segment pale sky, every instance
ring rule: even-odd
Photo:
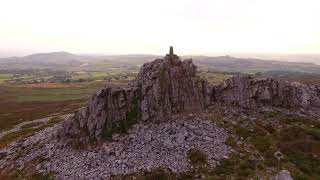
[[[0,52],[32,52],[67,51],[78,53],[107,53],[124,54],[137,53],[162,54],[167,51],[169,45],[173,45],[179,54],[199,54],[208,55],[218,53],[286,53],[290,54],[309,53],[320,53],[320,0],[314,0],[0,0]]]

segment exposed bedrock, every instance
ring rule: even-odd
[[[212,104],[219,103],[237,105],[244,108],[256,108],[262,106],[273,106],[289,108],[299,108],[305,110],[320,111],[320,86],[309,86],[298,83],[292,83],[284,81],[279,81],[268,78],[266,79],[260,79],[249,76],[236,76],[229,79],[218,85],[211,85],[206,81],[196,75],[197,67],[193,64],[191,59],[181,61],[181,59],[171,51],[164,58],[145,63],[141,68],[136,80],[132,81],[126,88],[116,88],[106,87],[99,90],[89,99],[87,106],[79,110],[71,117],[66,120],[62,129],[59,130],[58,136],[67,140],[78,139],[82,144],[92,140],[100,140],[107,137],[111,137],[112,133],[117,132],[124,132],[133,124],[138,121],[149,122],[157,122],[169,120],[172,114],[188,111],[196,111],[201,110]]]
[[[320,110],[320,86],[309,86],[296,82],[291,82],[276,80],[269,78],[256,78],[249,76],[235,76],[226,80],[221,84],[217,86],[212,87],[210,94],[211,102],[218,102],[226,104],[232,104],[240,106],[246,108],[255,108],[261,106],[271,106],[287,108],[299,108],[305,110],[313,110],[315,111]]]
[[[152,62],[145,63],[141,68],[137,78],[137,82],[141,95],[141,120],[144,121],[161,120],[170,118],[171,114],[181,112],[188,110],[199,110],[204,109],[207,104],[206,96],[207,88],[207,82],[196,76],[196,66],[193,64],[191,59],[187,60],[181,61],[179,57],[175,55],[168,55],[163,59],[158,59]]]
[[[65,121],[64,128],[59,131],[58,136],[62,138],[68,137],[73,138],[78,138],[83,143],[93,139],[96,140],[111,136],[113,132],[120,132],[125,131],[134,123],[138,120],[148,122],[156,122],[168,120],[172,115],[181,112],[199,110],[203,109],[208,105],[209,101],[207,94],[208,90],[206,81],[202,80],[196,75],[197,67],[193,64],[191,59],[182,61],[176,54],[168,54],[162,59],[157,59],[152,62],[145,63],[141,68],[137,78],[129,84],[127,88],[114,88],[108,87],[98,90],[89,100],[86,107],[79,110],[71,117]]]

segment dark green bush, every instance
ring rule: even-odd
[[[251,140],[251,141],[260,152],[265,152],[272,144],[272,137],[268,136],[253,136]]]
[[[187,154],[187,156],[189,160],[192,165],[206,165],[207,163],[207,155],[202,152],[201,150],[197,149],[193,148],[195,149],[190,149]]]
[[[246,138],[248,137],[253,133],[249,131],[251,130],[241,127],[237,128],[236,129],[236,134],[241,137]]]

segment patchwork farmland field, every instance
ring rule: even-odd
[[[83,105],[91,94],[98,88],[106,84],[103,82],[91,82],[93,83],[74,84],[70,84],[66,85],[62,84],[48,84],[26,85],[0,85],[0,131],[6,130],[11,128],[15,125],[22,122],[41,118],[49,116],[53,114],[62,114],[69,113],[75,110]]]
[[[0,83],[6,80],[7,80],[11,79],[13,75],[11,74],[0,74]]]
[[[99,88],[107,85],[110,86],[123,86],[127,84],[128,80],[119,79],[118,81],[114,81],[111,79],[107,82],[100,79],[107,73],[97,73],[93,76],[98,80],[86,81],[79,83],[58,83],[60,82],[52,83],[47,82],[35,83],[11,83],[6,80],[10,80],[11,76],[1,74],[2,84],[0,79],[0,148],[2,148],[14,141],[31,135],[47,127],[52,126],[57,122],[53,121],[38,123],[34,123],[34,122],[42,119],[59,118],[67,114],[72,113],[84,105],[92,93]],[[16,129],[21,123],[28,123],[16,131],[9,132]]]

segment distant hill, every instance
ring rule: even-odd
[[[200,56],[188,56],[194,59],[195,63],[200,66],[205,66],[222,71],[235,72],[254,73],[258,72],[277,71],[301,72],[306,73],[320,73],[320,66],[313,63],[295,62],[278,61],[272,60],[267,60],[238,58],[229,56],[220,56],[216,57]]]
[[[60,52],[56,52],[46,53],[42,53],[34,54],[20,58],[23,60],[31,61],[36,62],[34,61],[43,62],[43,61],[50,62],[64,62],[74,60],[84,60],[84,57],[79,55],[73,54],[67,52],[63,52],[64,51]]]
[[[0,69],[47,69],[75,71],[76,70],[104,70],[111,67],[120,67],[127,66],[139,68],[143,63],[160,57],[161,56],[143,54],[125,55],[79,55],[66,52],[53,52],[51,53],[40,53],[22,57],[18,57],[0,58]],[[313,63],[293,62],[244,58],[240,58],[228,56],[208,57],[210,56],[185,56],[181,58],[193,58],[195,64],[202,68],[214,69],[219,71],[236,72],[250,73],[274,71],[292,72],[313,73],[320,74],[320,66]]]
[[[0,67],[2,68],[15,69],[48,69],[46,68],[53,69],[63,69],[66,67],[78,66],[82,64],[81,60],[82,61],[83,61],[87,58],[86,57],[69,53],[67,52],[53,52],[49,53],[39,53],[21,57],[0,58]]]

